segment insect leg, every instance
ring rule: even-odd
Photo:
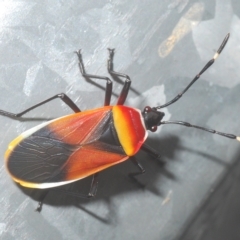
[[[145,151],[147,153],[152,156],[160,162],[164,164],[165,162],[161,159],[161,155],[154,149],[145,143],[141,146],[141,150]]]
[[[140,171],[132,173],[131,172],[128,176],[136,183],[142,188],[146,187],[135,178],[137,175],[140,175],[145,173],[145,170],[142,166],[136,159],[135,157],[131,157],[130,160],[137,166]]]
[[[49,190],[46,190],[41,196],[39,200],[39,202],[37,208],[36,207],[35,211],[40,212],[41,212],[43,204],[43,202],[49,192]]]
[[[56,188],[56,191],[58,191],[66,193],[68,195],[74,196],[75,197],[84,198],[88,199],[96,196],[98,184],[98,173],[95,173],[92,177],[92,181],[90,187],[89,193],[86,195],[87,194],[83,194],[76,192],[72,192],[64,190],[59,190],[61,189],[57,190]]]
[[[145,170],[142,166],[136,159],[135,157],[131,157],[130,160],[139,168],[140,172],[134,173],[130,173],[133,175],[134,174],[135,175],[144,174],[145,172]]]
[[[79,112],[81,111],[76,105],[68,96],[63,93],[60,93],[50,98],[35,105],[21,112],[16,114],[8,112],[1,110],[0,111],[0,115],[6,116],[12,118],[16,118],[20,117],[30,111],[42,105],[55,99],[59,98],[65,103],[75,112]]]
[[[87,195],[75,192],[73,192],[61,189],[54,189],[46,190],[41,196],[39,200],[38,206],[37,207],[35,211],[40,212],[41,212],[43,204],[43,202],[50,190],[51,191],[52,191],[64,193],[71,196],[82,198],[88,199],[96,196],[98,184],[98,179],[97,181],[98,175],[98,173],[95,173],[92,178],[92,180],[89,192]]]
[[[89,198],[94,197],[96,196],[98,184],[98,179],[97,181],[98,177],[98,173],[95,173],[93,176],[89,192],[87,197]]]
[[[76,53],[78,57],[79,63],[79,65],[80,71],[83,77],[90,78],[94,78],[107,81],[106,82],[106,88],[105,95],[104,106],[106,106],[110,105],[110,103],[112,92],[112,82],[108,77],[96,75],[88,74],[86,73],[82,59],[81,49],[80,51],[79,49]]]
[[[53,191],[57,192],[61,192],[71,196],[76,197],[88,199],[96,196],[98,184],[98,173],[95,173],[92,178],[92,180],[89,192],[88,194],[82,194],[77,192],[67,191],[69,190],[57,189],[50,189]]]
[[[109,51],[108,68],[108,72],[111,74],[115,75],[119,77],[124,77],[125,79],[124,85],[117,102],[117,105],[123,105],[127,97],[131,83],[131,80],[129,76],[125,74],[117,72],[116,73],[113,69],[113,63],[114,49],[108,49]]]

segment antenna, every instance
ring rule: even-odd
[[[221,45],[217,51],[214,55],[213,57],[203,68],[193,79],[181,93],[180,93],[174,98],[170,101],[163,105],[155,107],[158,109],[160,109],[168,106],[179,100],[186,91],[194,84],[207,69],[213,64],[220,54],[224,48],[230,36],[230,33],[228,33],[224,39]]]
[[[227,133],[219,132],[215,130],[202,127],[201,126],[193,125],[187,122],[179,121],[163,121],[158,125],[167,124],[175,124],[182,125],[182,126],[195,128],[205,131],[215,134],[222,135],[220,136],[226,137],[232,139],[236,139],[234,140],[240,141],[240,136],[236,136],[232,134]]]

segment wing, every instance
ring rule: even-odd
[[[128,159],[118,140],[117,134],[113,125],[112,112],[112,107],[104,107],[98,109],[74,114],[57,119],[36,127],[27,131],[11,142],[5,155],[7,168],[10,174],[15,181],[26,187],[37,188],[48,188],[63,185],[83,178]]]

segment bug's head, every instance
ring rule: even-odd
[[[162,120],[165,114],[163,112],[157,111],[157,109],[156,108],[152,108],[148,106],[146,106],[143,111],[142,114],[145,123],[146,129],[151,131],[154,132],[156,131],[158,126],[161,124],[161,120]]]

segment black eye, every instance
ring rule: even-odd
[[[152,108],[151,110],[151,107],[147,106],[144,108],[144,112],[147,113],[147,112],[151,112]]]
[[[151,132],[155,132],[156,131],[158,127],[156,126],[152,126],[150,130]]]

